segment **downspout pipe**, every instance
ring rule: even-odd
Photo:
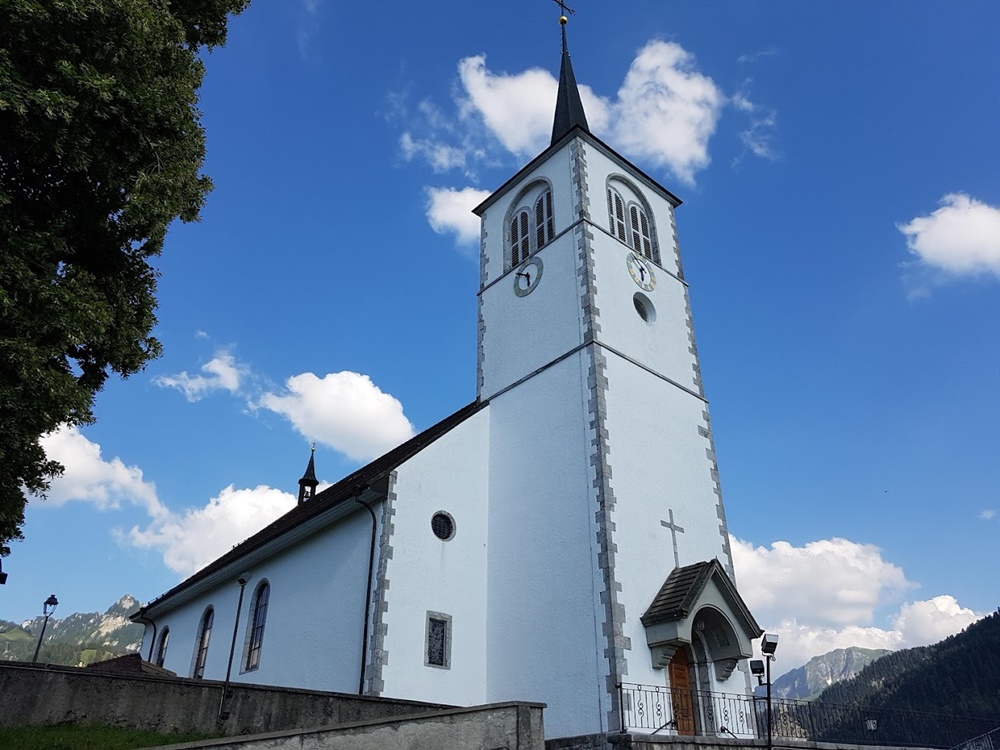
[[[152,655],[156,639],[157,625],[155,621],[148,617],[145,613],[145,608],[141,609],[133,616],[135,620],[145,622],[152,626],[152,636],[150,642],[147,661],[151,663],[152,661]]]
[[[238,602],[234,621],[234,625],[230,652],[227,667],[226,676],[222,691],[217,719],[220,724],[228,718],[224,711],[226,697],[229,689],[231,678],[231,672],[234,656],[239,623],[246,584],[249,582],[251,575],[248,571],[239,576],[237,580],[240,587]]]
[[[368,485],[358,486],[355,501],[366,508],[371,516],[372,526],[371,530],[370,549],[368,568],[364,617],[362,642],[360,650],[361,654],[360,673],[358,695],[364,695],[366,672],[366,664],[369,630],[369,623],[371,611],[372,586],[377,535],[377,521],[374,511],[370,505],[362,500],[361,495]]]

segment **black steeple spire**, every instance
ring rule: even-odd
[[[300,505],[312,499],[315,494],[318,483],[315,473],[314,458],[315,448],[315,444],[313,444],[309,461],[303,477],[298,482],[299,486],[298,501]]]
[[[565,27],[568,19],[564,14],[560,19],[562,39],[562,54],[560,74],[551,143],[554,144],[574,127],[578,126],[589,133],[588,124],[573,71],[567,44]]]

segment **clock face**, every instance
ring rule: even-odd
[[[628,270],[635,283],[641,288],[646,291],[652,291],[655,287],[655,278],[651,265],[644,259],[638,256],[633,253],[629,253],[626,260]]]
[[[527,260],[516,269],[514,275],[514,290],[516,295],[522,297],[531,293],[537,286],[542,276],[543,266],[541,259],[537,257],[532,257]]]

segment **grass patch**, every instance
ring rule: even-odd
[[[129,750],[213,738],[217,735],[195,734],[164,734],[152,731],[113,727],[69,725],[46,727],[0,728],[0,748],[7,750]]]

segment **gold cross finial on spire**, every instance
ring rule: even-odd
[[[552,0],[558,5],[559,5],[562,11],[562,14],[559,20],[561,25],[565,25],[568,21],[567,14],[575,14],[575,10],[569,7],[565,4],[564,0]]]

